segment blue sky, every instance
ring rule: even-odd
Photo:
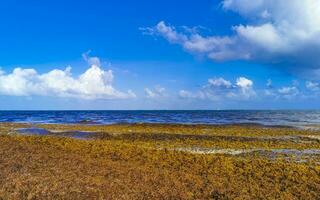
[[[166,0],[156,1],[112,1],[67,1],[32,1],[13,0],[2,2],[0,6],[1,25],[0,30],[0,109],[181,109],[320,109],[320,61],[318,54],[320,50],[320,6],[319,0],[293,1],[289,4],[287,0],[261,0],[254,2],[247,0],[233,0],[171,1]]]

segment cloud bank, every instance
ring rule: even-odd
[[[84,55],[85,59],[91,66],[82,74],[75,78],[71,75],[71,67],[68,67],[64,70],[55,69],[46,73],[40,74],[34,69],[29,69],[15,68],[11,73],[7,74],[0,70],[0,95],[17,96],[42,96],[63,97],[67,97],[85,99],[122,99],[135,97],[135,94],[131,91],[125,92],[121,92],[115,89],[112,84],[114,76],[112,70],[103,70],[101,66],[99,58],[95,57],[89,57]]]
[[[162,21],[155,26],[142,29],[144,33],[163,37],[171,43],[180,45],[187,51],[194,54],[205,56],[215,61],[236,60],[249,60],[279,67],[283,69],[298,73],[303,72],[308,74],[319,75],[320,67],[320,58],[318,55],[320,52],[320,0],[258,0],[254,1],[248,0],[225,0],[221,2],[223,10],[235,12],[245,19],[246,24],[237,24],[230,28],[233,33],[229,35],[204,35],[198,32],[181,30]]]
[[[179,98],[184,99],[203,100],[218,101],[222,102],[227,100],[234,101],[260,101],[281,100],[286,101],[297,100],[318,99],[320,96],[320,83],[316,82],[306,81],[304,85],[300,85],[298,81],[292,81],[292,83],[287,85],[282,85],[274,86],[271,79],[268,79],[265,87],[259,87],[255,88],[253,81],[247,78],[243,77],[239,77],[233,82],[232,82],[221,77],[219,78],[214,78],[208,79],[207,83],[203,85],[200,89],[194,91],[188,90],[180,90],[178,94]]]

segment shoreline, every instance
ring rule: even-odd
[[[43,122],[45,123],[23,122],[0,122],[0,126],[2,124],[17,124],[37,127],[38,126],[68,126],[72,127],[76,126],[83,127],[90,126],[95,127],[95,126],[99,127],[112,126],[137,126],[141,125],[150,126],[177,126],[196,127],[194,128],[201,127],[233,127],[235,126],[251,128],[253,127],[262,128],[289,129],[299,130],[314,131],[320,131],[320,124],[298,125],[275,125],[271,124],[253,123],[232,123],[218,124],[196,123],[151,123],[147,122],[135,123],[80,123],[82,122],[76,123],[49,123]]]
[[[158,122],[160,123],[154,122],[140,122],[126,123],[127,122],[120,123],[97,123],[95,122],[91,123],[87,122],[81,123],[83,122],[67,123],[59,123],[37,122],[17,122],[11,121],[9,122],[0,122],[0,126],[2,124],[12,124],[33,125],[35,126],[40,125],[62,125],[69,126],[67,125],[74,126],[124,126],[133,125],[131,126],[140,125],[145,125],[166,126],[164,125],[171,126],[195,126],[222,127],[233,126],[252,127],[273,128],[293,128],[302,127],[304,126],[296,125],[288,125],[274,124],[252,123],[215,123],[217,124],[211,123],[168,123]],[[308,125],[305,125],[305,127],[319,127],[320,129],[320,124],[312,124]]]

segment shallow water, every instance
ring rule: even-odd
[[[21,129],[16,129],[16,130],[19,134],[26,135],[48,135],[51,133],[47,130],[42,128],[19,128]]]
[[[34,127],[32,128],[24,128],[16,129],[16,130],[18,134],[27,135],[47,136],[60,136],[73,138],[80,139],[90,139],[94,133],[92,132],[74,131],[62,131],[60,132],[50,131],[46,129]]]

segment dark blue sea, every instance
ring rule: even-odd
[[[249,110],[222,110],[220,111],[0,111],[0,122],[38,123],[60,123],[71,124],[75,123],[98,124],[109,124],[132,123],[172,123],[195,124],[257,124],[271,126],[299,126],[320,125],[320,111],[299,111],[271,110],[267,111]]]

